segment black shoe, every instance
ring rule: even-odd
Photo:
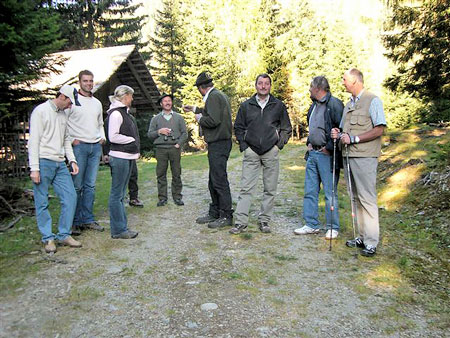
[[[98,231],[102,232],[104,231],[104,227],[100,225],[97,221],[95,221],[90,223],[84,224],[83,223],[83,227],[86,229],[89,229]]]
[[[368,245],[361,251],[361,255],[367,257],[371,257],[375,255],[376,253],[376,247],[369,245]]]
[[[235,226],[231,229],[229,231],[230,234],[238,234],[246,230],[247,229],[247,225],[235,224]]]
[[[144,206],[142,202],[139,199],[135,198],[137,199],[132,199],[129,201],[129,205],[135,207],[143,208]]]
[[[70,233],[74,236],[80,236],[82,233],[82,228],[83,230],[82,226],[78,225],[73,225],[72,228],[72,233]]]
[[[167,200],[159,200],[157,204],[157,207],[165,206],[167,204]]]
[[[213,221],[208,224],[208,228],[219,228],[232,225],[232,218],[226,217],[222,217]]]
[[[202,216],[196,219],[196,223],[200,224],[204,224],[212,222],[218,219],[218,217],[214,217],[208,214],[209,215]]]
[[[114,239],[132,239],[138,236],[138,232],[133,231],[129,230],[125,231],[120,234],[116,235],[115,235],[110,236]]]
[[[346,242],[346,246],[349,247],[355,248],[356,247],[361,248],[365,248],[365,246],[363,242],[363,240],[358,237],[352,240],[347,240]]]
[[[270,233],[271,231],[270,227],[267,222],[259,222],[258,227],[259,225],[259,230],[264,233]]]
[[[174,199],[174,203],[179,206],[183,206],[184,204],[184,202],[180,199]]]

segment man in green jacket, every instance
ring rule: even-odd
[[[158,201],[157,206],[164,206],[167,202],[167,177],[166,177],[169,161],[172,174],[172,196],[175,204],[180,206],[184,205],[182,198],[181,163],[180,165],[181,155],[181,149],[187,138],[186,124],[183,117],[172,110],[173,102],[173,96],[168,94],[163,94],[158,101],[162,108],[161,112],[152,118],[147,135],[153,142],[155,155],[157,162],[156,171],[158,186]]]
[[[210,205],[208,215],[196,219],[197,223],[202,224],[208,223],[208,228],[217,228],[232,225],[232,202],[227,173],[227,163],[232,146],[231,137],[232,133],[231,107],[228,97],[222,92],[214,87],[213,80],[207,72],[201,72],[196,79],[195,85],[203,97],[205,104],[204,108],[199,108],[192,106],[183,106],[185,112],[194,112],[197,121],[203,132],[205,140],[208,145],[209,177],[209,189],[212,201]]]

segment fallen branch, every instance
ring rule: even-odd
[[[11,228],[18,222],[22,219],[22,215],[18,215],[17,217],[7,224],[4,225],[0,225],[0,232],[3,232]]]

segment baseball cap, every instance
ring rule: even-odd
[[[77,106],[81,106],[80,102],[78,100],[78,93],[76,89],[72,86],[68,85],[63,85],[59,91],[61,93],[70,99],[72,103],[73,104]]]

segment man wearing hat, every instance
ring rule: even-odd
[[[185,112],[191,111],[195,113],[196,120],[202,128],[205,140],[208,145],[209,177],[209,189],[212,201],[210,205],[208,215],[196,219],[197,223],[202,224],[208,223],[208,228],[217,228],[227,226],[232,224],[232,203],[231,196],[227,174],[227,163],[232,145],[231,139],[232,133],[231,108],[228,97],[222,92],[214,87],[212,78],[208,73],[203,72],[198,75],[195,85],[203,97],[205,104],[204,108],[199,108],[192,106],[183,106]]]
[[[183,117],[172,110],[173,104],[173,96],[168,94],[164,94],[157,100],[163,110],[159,114],[155,115],[151,120],[147,135],[153,141],[155,157],[157,161],[156,172],[158,187],[158,201],[157,206],[163,206],[167,204],[168,197],[167,188],[167,177],[166,177],[169,161],[172,174],[172,181],[171,190],[174,203],[179,206],[185,205],[182,199],[181,163],[180,165],[181,155],[181,149],[187,138],[187,134],[186,125]]]
[[[69,170],[72,175],[78,174],[79,169],[72,149],[70,136],[66,127],[67,119],[64,110],[70,108],[72,104],[79,105],[76,88],[65,84],[60,90],[56,98],[47,101],[39,105],[33,110],[30,120],[30,134],[28,145],[30,176],[33,183],[33,187],[37,224],[42,236],[45,252],[56,252],[55,238],[62,244],[74,247],[81,247],[81,243],[71,238],[71,228],[76,207],[77,197]],[[61,203],[61,215],[60,215],[57,236],[52,231],[52,220],[48,208],[48,191],[51,184]],[[69,169],[66,167],[65,158],[69,161]]]

